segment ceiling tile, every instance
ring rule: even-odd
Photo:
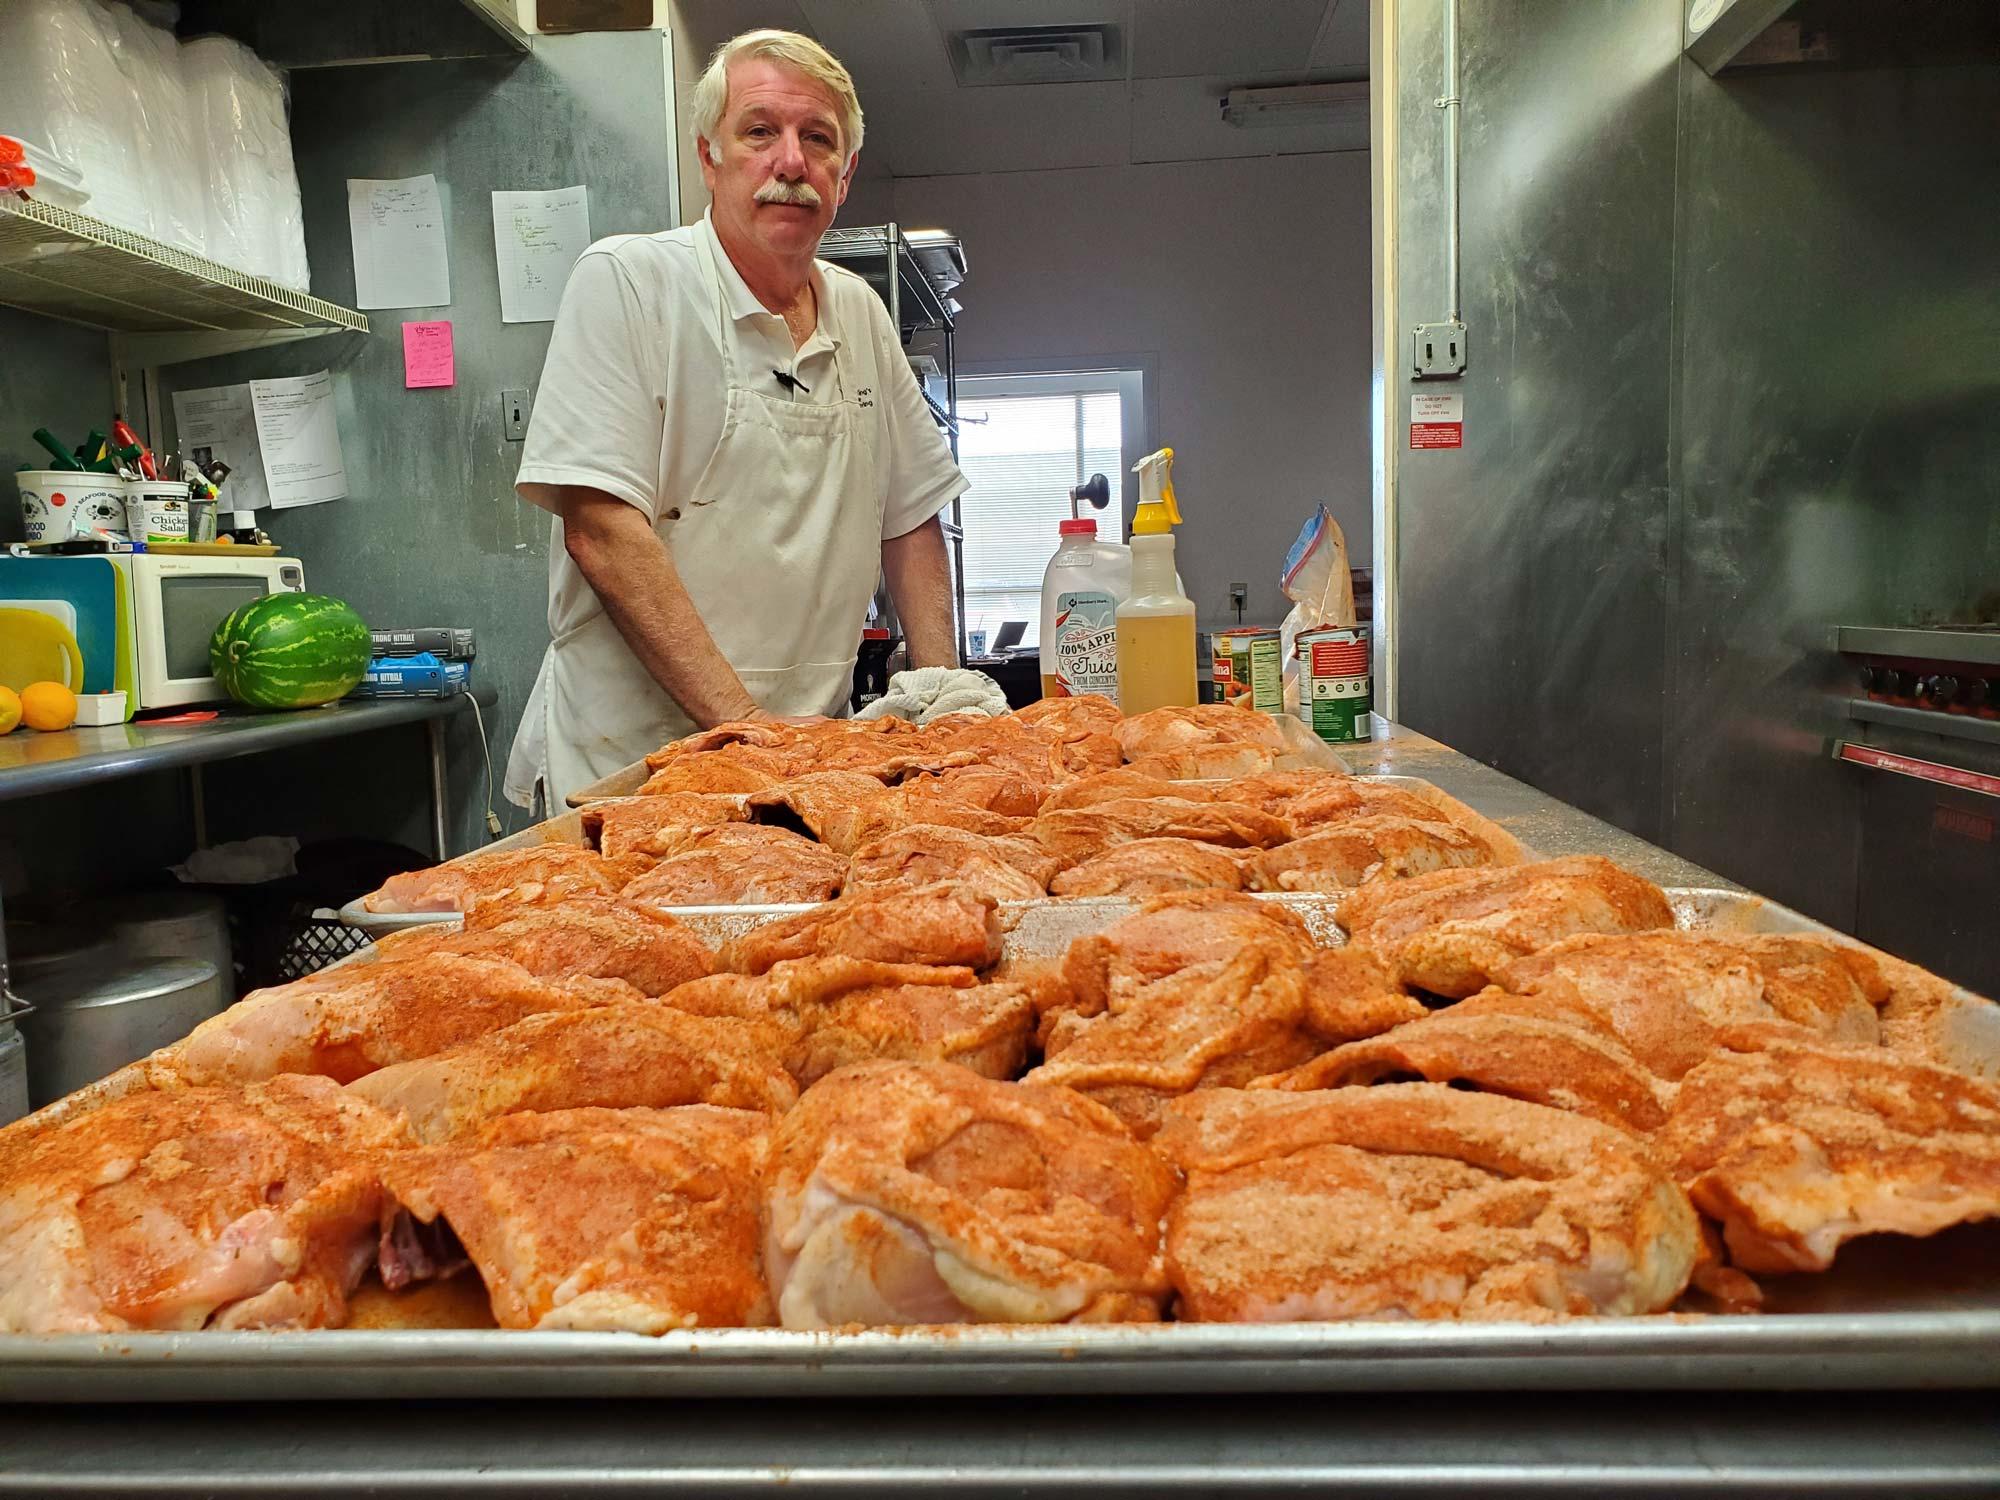
[[[1032,170],[1125,163],[1129,159],[1130,121],[1126,83],[1116,83],[933,90],[887,91],[865,100],[870,129],[863,156],[873,154],[898,177]]]
[[[1333,5],[1312,51],[1311,66],[1314,70],[1337,71],[1350,74],[1359,69],[1362,77],[1370,65],[1369,0],[1333,0]]]
[[[1220,116],[1220,100],[1226,88],[1217,81],[1195,78],[1135,80],[1131,99],[1132,159],[1136,162],[1189,161],[1368,149],[1370,127],[1365,110],[1349,123],[1250,129],[1225,122]],[[1238,79],[1238,86],[1263,82],[1292,82],[1290,76],[1278,75],[1270,79]]]
[[[944,42],[923,0],[797,0],[818,39],[840,58],[854,76],[866,110],[871,90],[957,87]]]
[[[1174,77],[1249,72],[1306,71],[1328,7],[1328,0],[1165,0],[1136,0],[1132,53],[1134,78]],[[1365,10],[1367,0],[1355,0]]]

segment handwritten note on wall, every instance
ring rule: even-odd
[[[406,384],[409,389],[452,386],[455,381],[453,327],[451,321],[403,322],[402,329]]]
[[[554,321],[571,267],[591,242],[586,187],[579,186],[547,191],[496,191],[492,192],[495,242],[503,320],[508,323]]]

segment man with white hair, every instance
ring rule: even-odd
[[[929,413],[884,306],[863,280],[814,257],[850,187],[863,134],[862,113],[847,69],[809,37],[766,29],[738,36],[719,49],[694,93],[695,144],[713,204],[701,223],[652,235],[619,235],[596,243],[575,263],[554,328],[516,486],[522,498],[554,513],[549,648],[508,763],[507,795],[526,806],[539,788],[547,806],[676,737],[729,719],[838,713],[848,696],[862,625],[879,574],[887,579],[915,667],[956,665],[952,596],[939,512],[967,487]]]

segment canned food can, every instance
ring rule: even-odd
[[[1228,703],[1234,698],[1236,691],[1233,672],[1233,659],[1228,632],[1217,632],[1211,638],[1212,669],[1211,676],[1214,687],[1214,701]]]
[[[1218,664],[1226,646],[1231,665],[1230,686],[1223,699],[1274,716],[1283,713],[1283,661],[1281,633],[1275,629],[1245,627],[1222,632],[1215,638]]]
[[[1296,646],[1300,662],[1299,714],[1320,739],[1332,743],[1350,743],[1372,739],[1371,627],[1365,624],[1347,627],[1322,627],[1299,633]]]

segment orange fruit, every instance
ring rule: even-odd
[[[10,688],[0,685],[0,736],[9,733],[20,723],[22,715],[22,705],[20,697]]]
[[[235,544],[234,537],[226,533],[218,535],[215,539],[215,545],[230,546]]]
[[[51,680],[31,684],[21,691],[20,700],[23,720],[31,728],[43,731],[55,731],[69,728],[75,721],[77,710],[76,695],[68,688]]]

